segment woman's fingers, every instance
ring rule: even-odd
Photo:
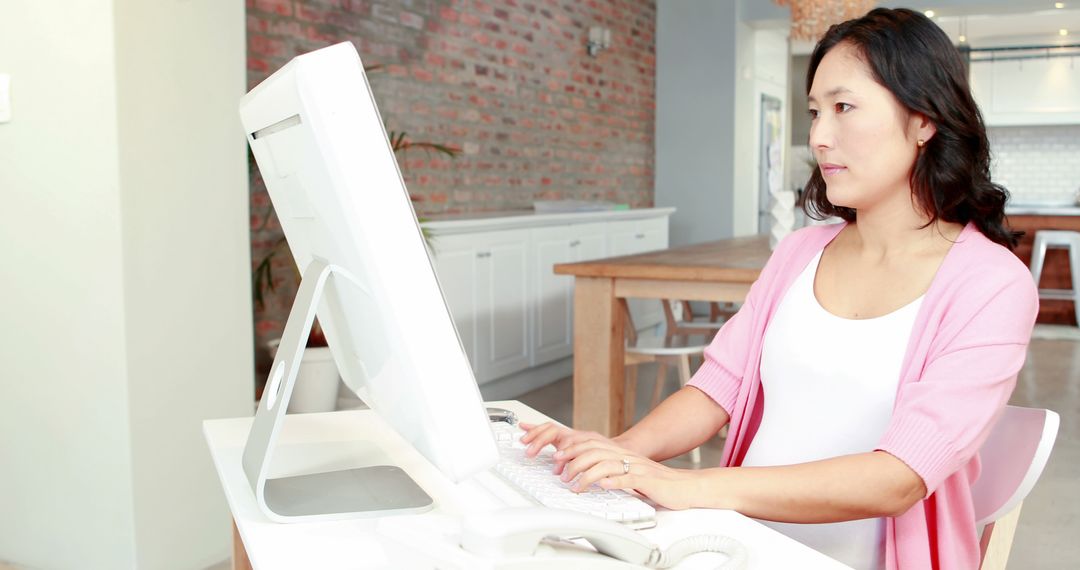
[[[526,431],[525,435],[522,436],[521,441],[525,443],[530,441],[545,428],[554,424],[551,422],[547,422],[540,424],[532,424],[524,422],[519,422],[517,426]]]
[[[590,484],[606,481],[612,478],[627,478],[627,483],[629,483],[630,474],[624,473],[623,463],[620,458],[611,457],[607,457],[596,463],[581,473],[574,485],[573,489],[580,492],[588,488]]]
[[[569,442],[565,447],[560,445],[553,456],[555,464],[552,472],[558,474],[563,473],[566,465],[588,451],[598,449],[605,450],[616,453],[620,455],[632,455],[632,453],[618,446],[608,438],[598,437],[594,439],[582,439]]]
[[[615,444],[611,441],[605,438],[599,438],[595,439],[580,439],[566,442],[566,446],[558,446],[559,451],[554,454],[554,459],[557,461],[567,462],[572,460],[576,457],[585,452],[594,449],[603,449],[622,452],[626,451]]]
[[[566,482],[570,481],[606,460],[612,460],[618,462],[621,466],[621,459],[625,456],[616,450],[609,449],[604,447],[594,447],[589,449],[581,451],[572,459],[567,462],[562,472],[561,479]]]
[[[521,442],[527,444],[524,454],[528,457],[533,457],[539,453],[544,447],[557,441],[562,431],[567,429],[551,423],[546,423],[532,428],[521,438]]]

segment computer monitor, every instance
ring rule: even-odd
[[[431,499],[400,469],[384,466],[279,479],[267,478],[270,459],[315,310],[344,383],[446,476],[456,482],[496,464],[498,456],[475,378],[446,304],[421,230],[354,45],[345,42],[296,57],[252,90],[241,100],[240,115],[252,150],[293,255],[303,277],[244,452],[243,465],[263,512],[281,522],[383,515],[390,511],[415,512],[430,507]]]

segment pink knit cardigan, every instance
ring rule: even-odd
[[[1037,290],[1026,267],[1009,250],[987,239],[973,224],[967,224],[944,259],[923,300],[906,351],[892,418],[876,449],[891,453],[912,468],[924,480],[928,495],[901,516],[886,519],[886,560],[888,569],[975,569],[981,563],[970,489],[980,470],[977,451],[1010,397],[1023,362],[1038,309]],[[760,423],[764,401],[759,372],[763,338],[769,322],[793,280],[803,271],[811,259],[837,235],[845,224],[808,227],[791,234],[778,245],[738,313],[725,324],[705,353],[705,362],[690,381],[722,406],[731,416],[729,432],[720,465],[739,466]]]

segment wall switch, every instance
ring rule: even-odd
[[[10,79],[10,74],[0,74],[0,123],[10,122],[11,118]]]

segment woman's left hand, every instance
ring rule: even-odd
[[[693,501],[698,497],[695,483],[697,479],[691,471],[672,468],[603,440],[590,440],[574,444],[555,453],[555,474],[560,475],[562,480],[568,482],[577,477],[573,489],[579,492],[594,483],[605,489],[631,489],[644,495],[663,507],[676,510],[694,507]]]

